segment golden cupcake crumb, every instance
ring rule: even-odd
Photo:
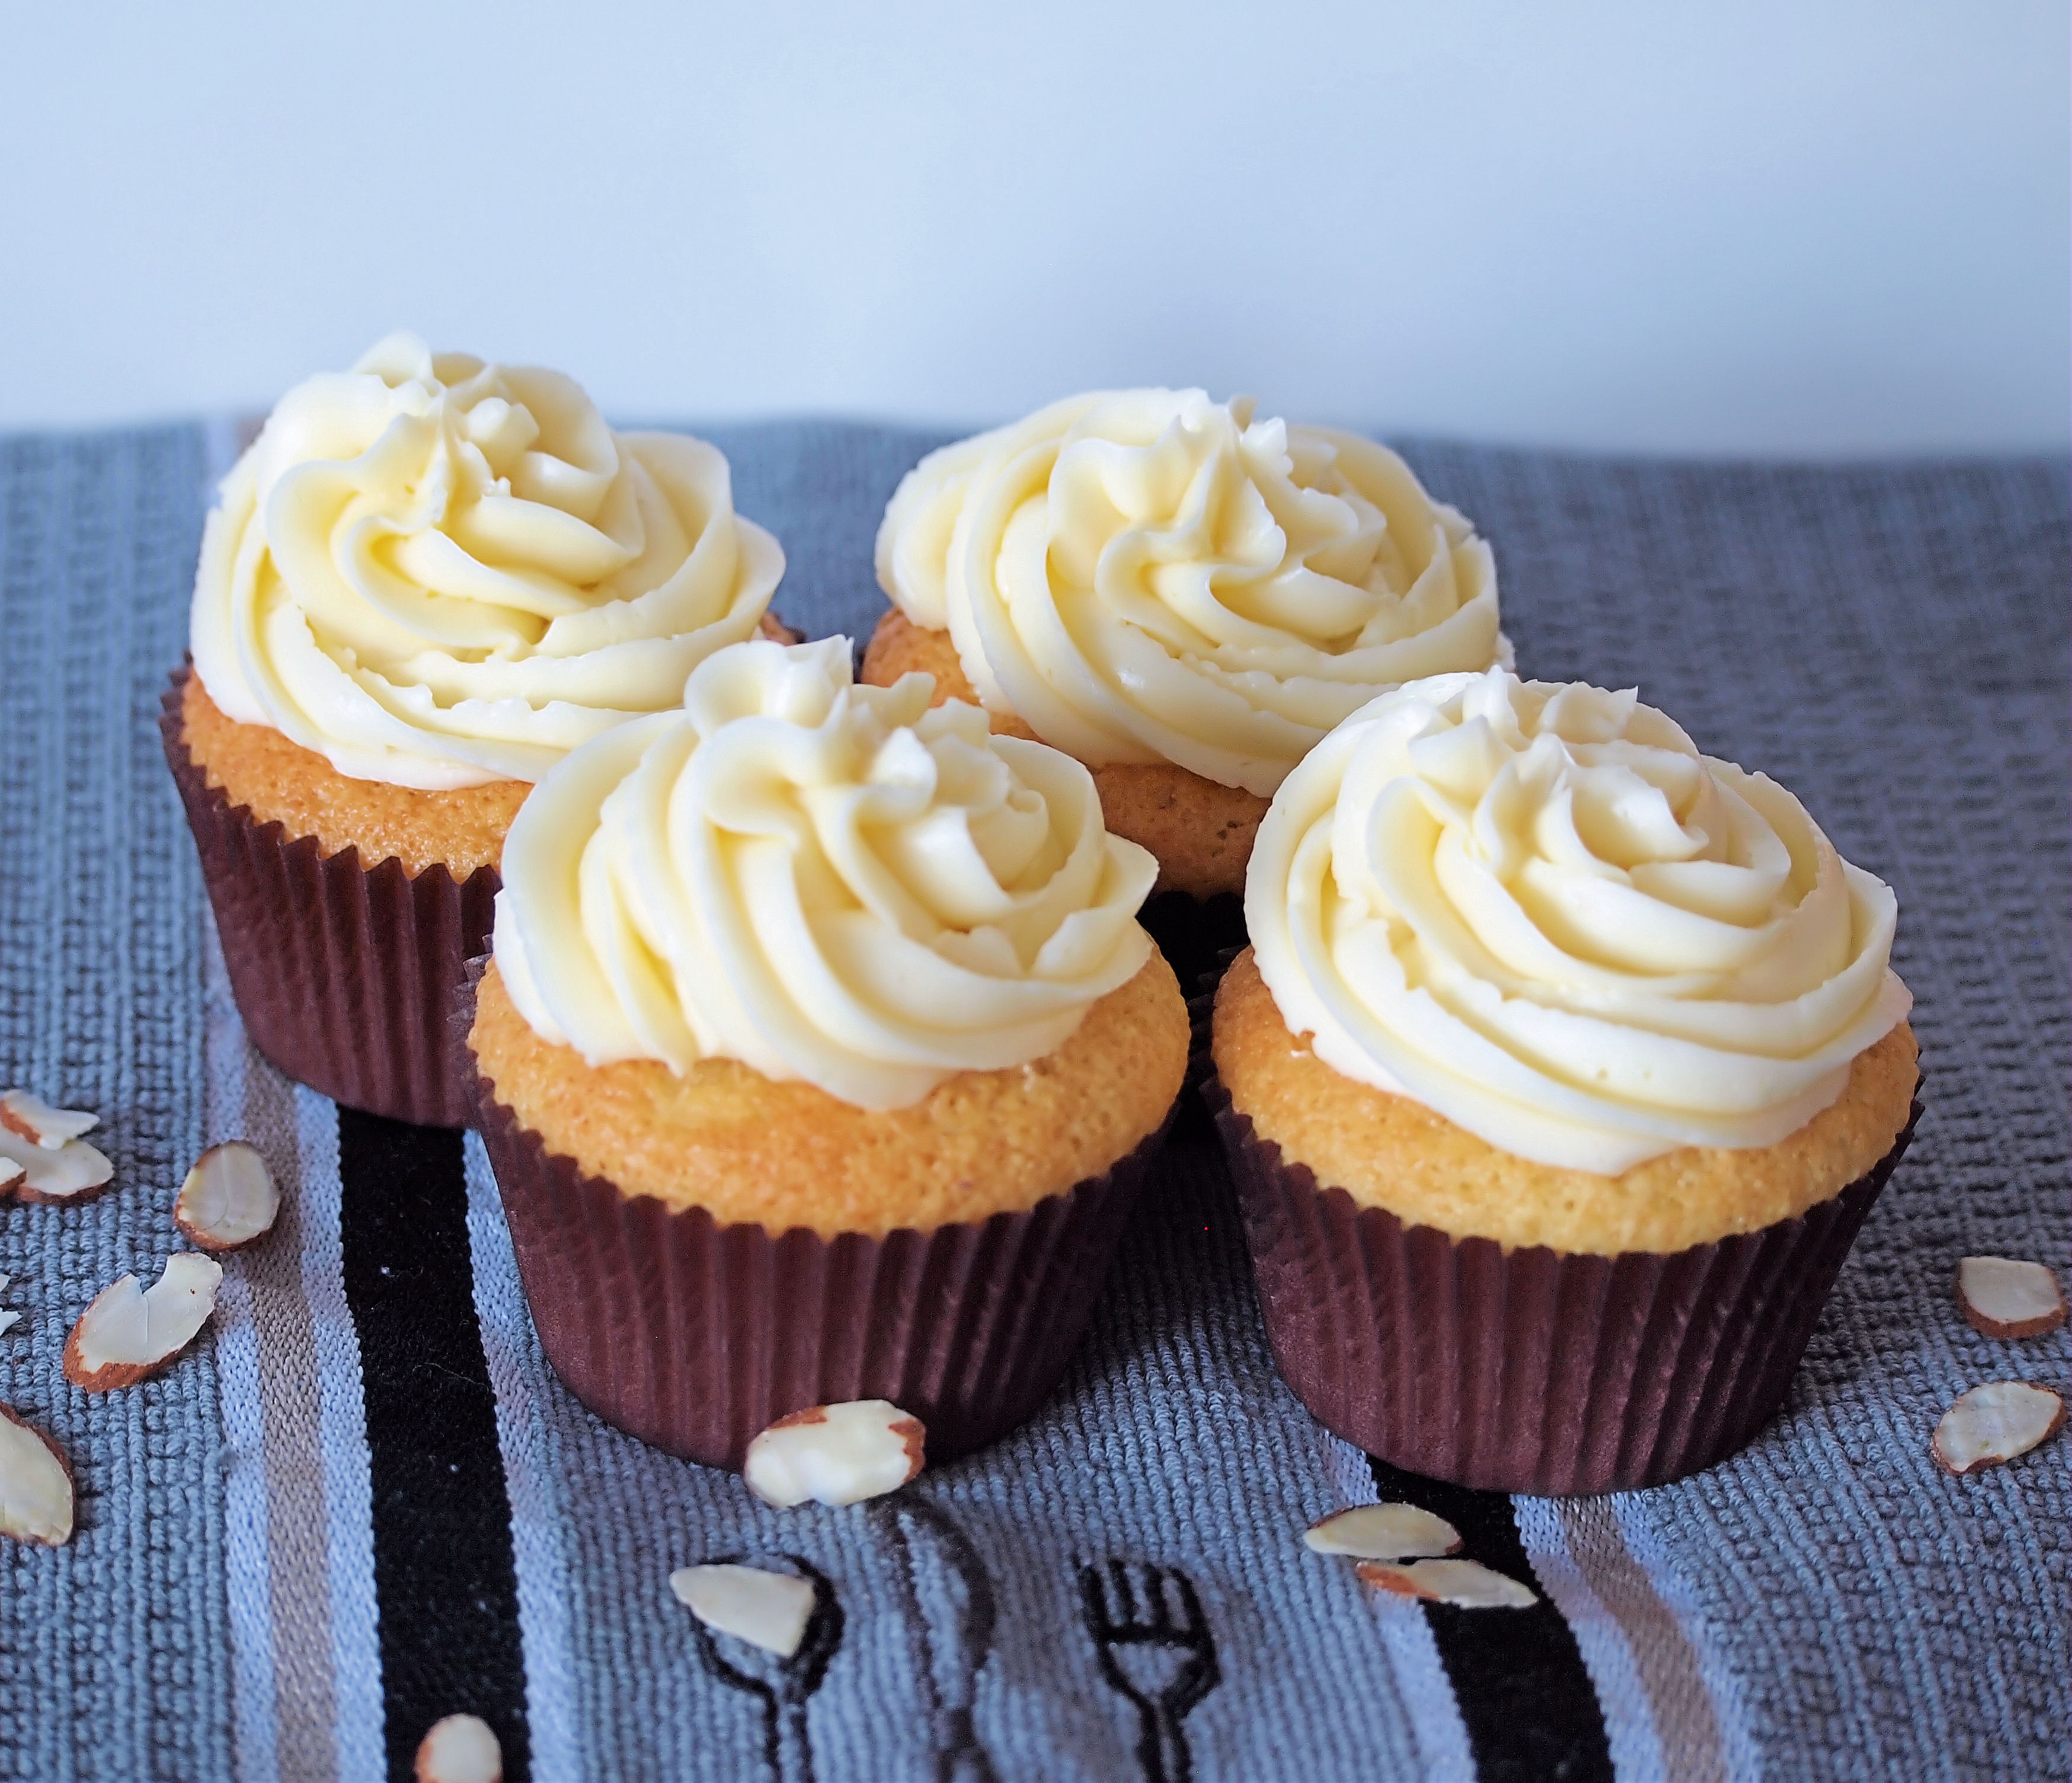
[[[434,864],[445,863],[456,881],[463,881],[480,866],[498,867],[509,825],[531,788],[528,782],[504,780],[454,790],[428,791],[343,776],[322,755],[304,748],[269,726],[234,722],[214,705],[198,676],[189,671],[182,696],[182,740],[212,788],[222,787],[234,806],[249,806],[260,825],[278,820],[291,838],[314,835],[327,856],[356,846],[363,866],[370,869],[393,856],[412,877]]]
[[[1270,802],[1240,788],[1225,787],[1173,764],[1090,765],[1108,830],[1146,847],[1161,863],[1155,891],[1178,890],[1204,900],[1223,892],[1241,895],[1253,838]],[[935,677],[935,704],[952,698],[981,704],[963,668],[950,633],[917,626],[895,608],[881,620],[866,650],[861,677],[865,682],[889,686],[905,673],[919,671]],[[1035,734],[1021,719],[994,714],[990,720],[995,731],[1034,739]]]
[[[1888,1152],[1906,1122],[1918,1076],[1916,1040],[1904,1023],[1856,1059],[1841,1098],[1779,1143],[1763,1149],[1678,1148],[1614,1177],[1541,1164],[1497,1148],[1420,1103],[1347,1078],[1315,1056],[1306,1037],[1289,1033],[1248,948],[1224,976],[1215,1003],[1213,1047],[1217,1072],[1236,1106],[1289,1160],[1309,1166],[1321,1184],[1342,1188],[1357,1204],[1458,1237],[1491,1237],[1508,1248],[1538,1246],[1579,1254],[1671,1253],[1794,1217],[1862,1177]]]
[[[519,1014],[492,962],[481,984],[470,1044],[496,1098],[556,1152],[631,1196],[652,1196],[674,1213],[700,1206],[721,1224],[759,1224],[774,1235],[798,1226],[828,1239],[846,1231],[877,1238],[903,1227],[922,1230],[1022,1211],[1107,1171],[1159,1126],[1181,1088],[1190,1040],[1187,1011],[1170,969],[1155,950],[1135,978],[1092,1005],[1078,1030],[1056,1051],[1025,1066],[956,1074],[909,1108],[867,1112],[802,1081],[773,1081],[737,1060],[707,1059],[681,1078],[657,1060],[629,1060],[592,1068],[572,1048],[541,1039]]]
[[[249,806],[258,823],[282,821],[290,839],[316,836],[327,856],[357,846],[363,867],[371,869],[393,856],[411,878],[434,864],[446,864],[455,881],[463,881],[480,866],[500,867],[503,843],[511,822],[531,789],[531,782],[507,779],[453,790],[422,790],[341,775],[323,755],[304,748],[270,727],[232,721],[213,703],[196,673],[188,669],[182,694],[183,742],[212,789],[223,787],[233,806]],[[797,643],[801,636],[767,610],[758,622],[758,636],[783,643]]]

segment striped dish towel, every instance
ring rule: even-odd
[[[870,1506],[783,1513],[602,1426],[544,1368],[485,1159],[475,1142],[339,1112],[254,1057],[235,1018],[152,719],[179,654],[204,492],[232,430],[172,427],[0,444],[0,1077],[101,1112],[119,1189],[88,1208],[0,1209],[1,1301],[26,1316],[0,1343],[0,1394],[54,1432],[80,1475],[80,1534],[58,1552],[0,1547],[0,1776],[356,1777],[401,1774],[432,1720],[466,1709],[497,1728],[512,1777],[1698,1777],[2065,1775],[2072,1767],[2064,1451],[1963,1481],[1934,1468],[1926,1435],[1956,1390],[2010,1373],[2067,1385],[2067,1338],[1996,1345],[1955,1316],[1949,1272],[1966,1251],[2064,1259],[2068,1145],[2068,585],[2072,540],[2062,462],[1814,469],[1636,464],[1429,445],[1410,455],[1494,541],[1519,658],[1533,673],[1640,686],[1714,751],[1770,771],[1797,789],[1845,852],[1893,882],[1933,1096],[1918,1138],[1858,1243],[1784,1411],[1747,1453],[1694,1480],[1650,1492],[1564,1503],[1466,1493],[1395,1474],[1322,1431],[1280,1383],[1262,1339],[1225,1176],[1203,1134],[1183,1134],[1131,1229],[1086,1349],[1042,1414],[1000,1447]],[[129,1393],[76,1394],[58,1366],[65,1329],[98,1287],[173,1250],[170,1192],[203,1144],[239,1135],[261,1146],[287,1192],[281,1228],[230,1262],[214,1328],[175,1369]],[[804,422],[722,430],[742,508],[785,540],[784,616],[818,633],[871,624],[870,533],[897,476],[936,436]],[[1472,1613],[1377,1598],[1300,1540],[1316,1517],[1379,1497],[1426,1503],[1542,1600],[1533,1610]],[[734,1673],[668,1589],[678,1566],[755,1554],[796,1556],[828,1581],[816,1675]]]

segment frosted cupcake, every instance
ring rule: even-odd
[[[689,677],[680,713],[627,725],[576,751],[542,782],[509,834],[493,941],[469,1037],[483,1130],[546,1356],[582,1399],[615,1426],[697,1461],[738,1468],[749,1440],[779,1416],[822,1402],[887,1398],[923,1419],[936,1460],[985,1443],[1028,1416],[1052,1386],[1085,1324],[1127,1209],[1184,1076],[1189,1023],[1174,977],[1135,918],[1157,869],[1144,850],[1107,833],[1087,770],[1043,745],[990,733],[983,713],[959,702],[931,708],[931,683],[916,674],[889,689],[853,686],[847,639],[788,647],[756,641],[717,653]]]
[[[318,375],[290,392],[225,480],[204,535],[192,607],[192,661],[166,702],[165,745],[195,835],[240,1011],[257,1046],[290,1076],[352,1106],[411,1121],[457,1126],[467,1115],[444,1026],[467,960],[484,945],[504,835],[532,784],[574,748],[629,719],[672,706],[697,663],[762,628],[784,560],[771,535],[733,513],[729,466],[715,447],[679,434],[614,433],[576,383],[559,373],[441,353],[401,333],[379,344],[348,373]]]
[[[1092,768],[1109,828],[1147,846],[1160,862],[1159,886],[1201,899],[1240,892],[1254,832],[1283,779],[1329,730],[1387,687],[1436,672],[1486,668],[1502,653],[1494,558],[1465,517],[1429,496],[1399,456],[1351,433],[1255,418],[1248,399],[1216,404],[1199,390],[1141,389],[1079,396],[928,455],[905,477],[888,507],[877,542],[878,578],[894,605],[871,641],[864,678],[883,682],[911,668],[935,674],[939,696],[980,700],[1001,729],[1042,739]]]
[[[1499,670],[1426,679],[1379,698],[1324,742],[1285,782],[1260,831],[1248,875],[1245,912],[1253,944],[1221,985],[1212,1032],[1222,1125],[1242,1196],[1264,1315],[1284,1375],[1331,1429],[1395,1464],[1479,1487],[1535,1493],[1591,1492],[1654,1484],[1704,1467],[1745,1443],[1780,1402],[1851,1242],[1910,1135],[1918,1077],[1907,991],[1888,966],[1897,906],[1887,886],[1843,860],[1798,801],[1771,780],[1700,755],[1680,728],[1629,693],[1526,682]]]

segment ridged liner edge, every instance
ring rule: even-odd
[[[1213,1077],[1204,1087],[1232,1169],[1271,1348],[1285,1380],[1311,1412],[1338,1435],[1398,1467],[1475,1488],[1547,1496],[1593,1493],[1658,1484],[1704,1469],[1745,1446],[1780,1406],[1852,1243],[1909,1144],[1922,1108],[1918,1096],[1897,1140],[1869,1173],[1794,1218],[1672,1254],[1576,1254],[1406,1225],[1383,1209],[1364,1208],[1263,1138]]]

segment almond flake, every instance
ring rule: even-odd
[[[713,1564],[682,1568],[672,1572],[668,1581],[672,1592],[703,1624],[787,1659],[796,1653],[815,1606],[816,1589],[810,1579],[736,1564]]]
[[[1355,1568],[1363,1582],[1392,1594],[1466,1608],[1528,1607],[1538,1601],[1536,1593],[1523,1584],[1470,1559],[1424,1559],[1400,1567],[1376,1561],[1363,1561]]]
[[[1996,1339],[2024,1338],[2041,1335],[2066,1323],[2067,1303],[2054,1272],[2041,1263],[1993,1256],[1971,1256],[1959,1260],[1956,1280],[1957,1302],[1969,1323],[1983,1335]]]
[[[10,1156],[0,1155],[0,1198],[4,1198],[9,1192],[9,1185],[25,1174],[24,1167]]]
[[[2025,1382],[2003,1382],[1982,1385],[1960,1395],[1937,1424],[1930,1445],[1936,1461],[1951,1473],[1962,1476],[2016,1459],[2055,1435],[2066,1422],[2065,1403],[2056,1392]]]
[[[100,1151],[80,1139],[68,1140],[55,1149],[45,1147],[9,1128],[0,1128],[0,1157],[19,1167],[11,1173],[0,1165],[0,1184],[21,1201],[36,1203],[52,1202],[82,1203],[93,1198],[112,1181],[113,1165]]]
[[[187,1176],[175,1204],[175,1222],[181,1232],[203,1250],[218,1253],[240,1250],[269,1232],[279,1211],[280,1196],[263,1158],[254,1147],[242,1141],[230,1141],[204,1151]]]
[[[98,1126],[98,1117],[88,1112],[53,1108],[26,1090],[17,1088],[0,1093],[0,1126],[42,1148],[55,1151]]]
[[[502,1777],[500,1744],[493,1732],[482,1719],[467,1713],[445,1716],[427,1732],[416,1752],[414,1769],[417,1783],[500,1783]]]
[[[895,1490],[922,1471],[925,1435],[922,1423],[887,1401],[877,1399],[807,1408],[780,1419],[752,1440],[742,1469],[747,1484],[758,1497],[782,1509],[812,1500],[830,1505],[848,1505]]]
[[[4,1335],[23,1316],[19,1312],[0,1309],[0,1335]],[[4,1291],[11,1279],[6,1273],[0,1273],[0,1291]]]
[[[0,1404],[0,1534],[23,1542],[59,1547],[68,1541],[73,1530],[75,1497],[69,1465],[50,1437],[29,1425],[9,1406]]]
[[[1399,1502],[1356,1506],[1320,1520],[1305,1533],[1305,1545],[1314,1553],[1390,1561],[1453,1554],[1463,1544],[1457,1530],[1446,1521],[1416,1506]]]
[[[67,1379],[86,1391],[105,1391],[134,1385],[155,1374],[175,1360],[209,1319],[222,1274],[221,1265],[204,1256],[183,1253],[169,1257],[159,1281],[148,1291],[142,1290],[134,1274],[125,1275],[98,1295],[72,1328],[64,1350],[63,1370]]]

